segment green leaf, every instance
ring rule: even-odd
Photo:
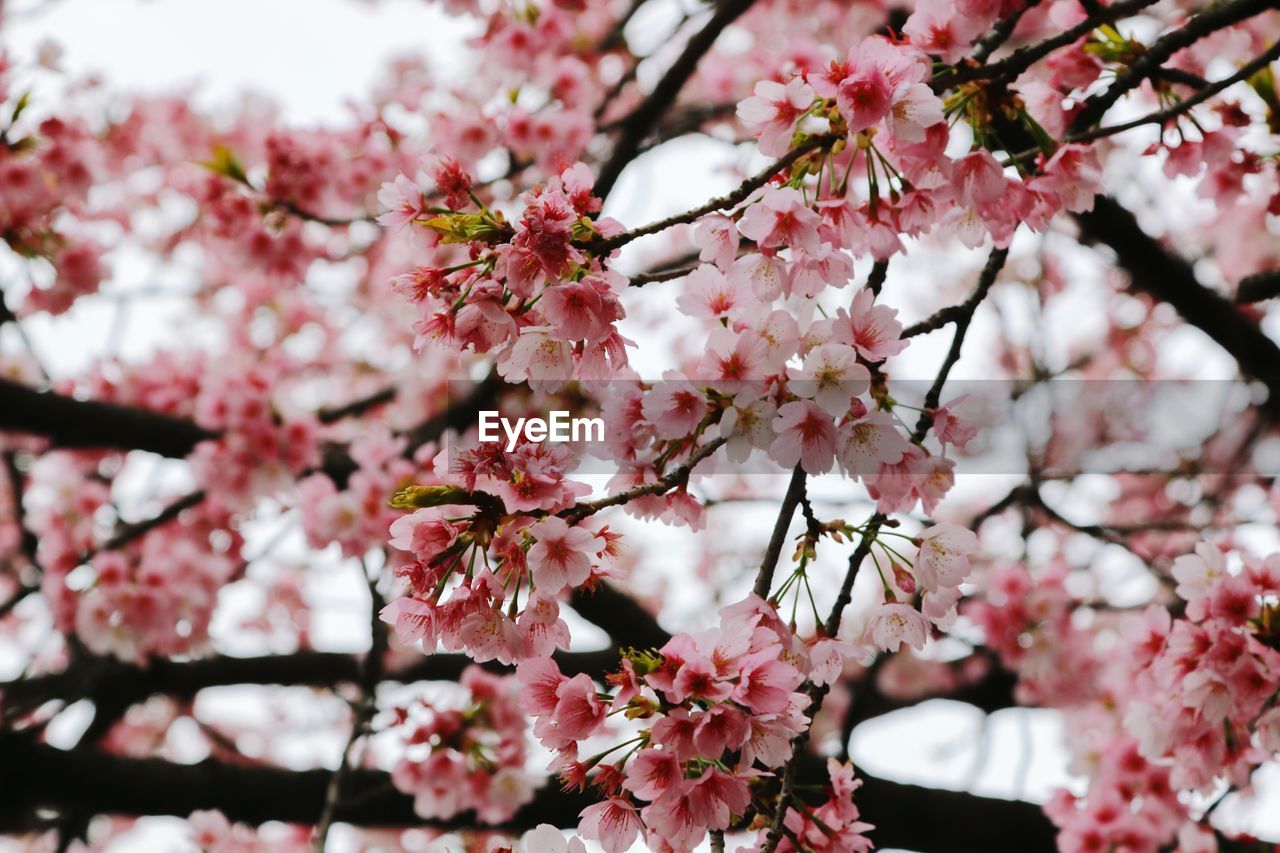
[[[31,92],[26,90],[18,99],[13,109],[9,124],[10,127],[17,122],[21,115],[31,103]]]
[[[234,152],[220,144],[215,146],[212,160],[199,162],[200,165],[216,173],[248,186],[249,182],[247,174],[243,165]]]

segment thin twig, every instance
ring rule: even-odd
[[[792,149],[784,156],[744,182],[737,188],[724,196],[713,199],[698,207],[607,238],[592,241],[582,246],[597,254],[605,254],[644,236],[658,233],[676,225],[691,223],[705,215],[734,207],[748,198],[781,171],[789,167],[810,152],[832,144],[841,138],[833,134],[822,134],[814,136]]]
[[[1163,36],[1147,47],[1143,53],[1118,75],[1110,87],[1089,99],[1072,121],[1072,129],[1078,131],[1096,124],[1103,116],[1123,95],[1139,86],[1174,54],[1210,34],[1238,23],[1275,6],[1275,0],[1231,0],[1211,7],[1190,20],[1185,26]]]
[[[727,442],[726,437],[717,437],[701,447],[689,457],[685,463],[662,476],[654,482],[594,501],[581,503],[560,512],[560,516],[576,522],[606,508],[625,504],[640,497],[663,494],[673,488],[686,483],[691,472],[699,463],[710,456]]]
[[[681,54],[647,97],[622,123],[619,137],[609,158],[600,169],[595,185],[595,194],[602,198],[607,197],[624,168],[635,158],[645,137],[675,99],[696,70],[701,59],[710,49],[724,29],[752,5],[753,0],[721,0],[707,25],[690,38]]]
[[[920,443],[933,423],[932,411],[939,405],[941,393],[952,368],[959,359],[967,331],[978,306],[986,296],[1004,265],[1008,255],[1008,248],[992,250],[972,295],[962,304],[954,319],[956,329],[951,346],[933,383],[927,393],[922,407],[924,411],[918,420],[913,439],[916,443]]]
[[[771,589],[776,566],[779,560],[786,536],[796,508],[805,493],[806,474],[801,465],[797,464],[793,471],[787,490],[782,501],[771,537],[757,575],[753,592],[761,598],[767,598]]]

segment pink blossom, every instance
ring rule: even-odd
[[[1044,176],[1028,181],[1028,187],[1038,193],[1051,195],[1057,202],[1056,206],[1074,212],[1085,212],[1093,209],[1094,198],[1102,189],[1102,175],[1095,151],[1092,147],[1079,144],[1068,144],[1060,147],[1045,164],[1042,170]]]
[[[520,704],[524,710],[536,716],[547,716],[553,712],[559,700],[558,690],[568,680],[561,672],[553,660],[547,657],[523,659],[517,667],[516,676],[525,689],[520,692]]]
[[[605,546],[590,530],[576,526],[570,527],[565,520],[556,516],[547,516],[529,529],[529,533],[536,541],[527,553],[528,564],[539,590],[550,595],[556,594],[567,586],[576,587],[585,583],[591,572],[593,560]]]
[[[837,453],[841,467],[850,477],[867,476],[881,470],[883,465],[893,465],[899,462],[910,447],[910,443],[902,433],[895,419],[889,413],[877,410],[847,421],[840,426]]]
[[[766,649],[746,656],[741,663],[739,681],[732,694],[733,699],[757,713],[778,713],[786,708],[790,693],[800,686],[804,677],[792,664],[779,658],[774,650]]]
[[[623,799],[612,798],[588,807],[581,812],[578,831],[585,838],[598,841],[606,853],[625,853],[644,829],[644,825],[635,806]]]
[[[403,174],[398,175],[393,182],[384,183],[378,193],[378,202],[386,210],[376,218],[379,225],[390,228],[400,228],[424,216],[426,187],[430,185],[426,174],[419,172],[416,182]]]
[[[903,642],[915,649],[922,649],[928,636],[928,626],[925,617],[913,607],[905,604],[889,603],[879,605],[872,615],[867,629],[872,642],[885,651],[896,652]]]
[[[704,396],[688,382],[669,377],[649,391],[644,398],[642,408],[645,419],[652,424],[658,437],[665,439],[677,439],[690,435],[695,429],[707,412],[707,405]]]
[[[728,278],[714,266],[702,263],[685,278],[683,291],[676,299],[676,305],[688,316],[706,319],[714,319],[733,316],[753,304],[750,293],[742,287],[739,280]]]
[[[734,691],[733,685],[719,679],[716,668],[710,660],[695,654],[681,661],[669,690],[672,700],[676,702],[682,702],[689,698],[718,702],[728,698]]]
[[[410,644],[425,640],[427,647],[434,647],[436,642],[434,610],[428,603],[409,597],[396,599],[383,607],[379,614],[380,619],[394,627],[398,639],[401,643]]]
[[[842,308],[838,310],[833,333],[841,340],[848,340],[863,358],[872,362],[879,362],[899,353],[907,347],[907,341],[901,340],[902,324],[896,319],[897,311],[891,307],[875,304],[875,296],[868,288],[857,291],[848,312]]]
[[[729,459],[738,463],[745,462],[753,449],[767,450],[774,438],[772,423],[778,411],[770,399],[760,397],[758,390],[748,387],[734,398],[733,405],[726,409],[719,424],[721,436],[727,438],[726,453]]]
[[[897,141],[908,143],[920,142],[926,138],[927,129],[944,121],[943,103],[926,84],[917,82],[901,85],[894,93],[890,110],[887,120],[889,130]]]
[[[587,848],[579,838],[575,837],[566,838],[561,830],[550,824],[544,823],[525,833],[521,838],[518,849],[520,853],[587,853]]]
[[[621,311],[607,285],[599,288],[590,278],[575,282],[563,282],[543,290],[539,309],[565,340],[598,340],[608,335],[612,328],[612,321],[620,317]]]
[[[708,339],[705,353],[698,363],[698,376],[718,390],[726,392],[738,392],[745,388],[754,387],[764,378],[766,369],[765,361],[766,343],[760,335],[748,329],[738,333],[723,327],[713,329]]]
[[[914,574],[925,590],[933,592],[945,587],[958,587],[970,571],[969,557],[977,551],[978,543],[976,535],[968,529],[949,523],[940,523],[924,530],[917,538],[918,552],[914,564]]]
[[[559,685],[556,692],[557,702],[550,716],[561,736],[572,741],[579,741],[594,735],[604,723],[609,709],[598,697],[595,686],[587,674],[579,674]]]
[[[693,242],[699,249],[699,260],[714,263],[721,271],[728,271],[736,259],[740,241],[738,231],[732,219],[720,214],[711,214],[700,219],[694,229]]]
[[[835,458],[836,429],[831,417],[815,403],[807,401],[796,401],[781,405],[772,426],[777,437],[769,447],[769,456],[786,469],[800,464],[807,473],[814,475],[823,473],[830,469]]]
[[[969,46],[976,37],[986,30],[990,22],[958,14],[947,0],[921,0],[915,7],[903,28],[903,34],[909,38],[912,44],[928,53],[939,55],[945,63],[954,64],[966,54]]]
[[[684,779],[683,771],[675,753],[669,750],[647,748],[639,751],[629,764],[626,773],[625,787],[638,798],[651,801],[656,800],[670,790],[679,790]]]
[[[794,128],[798,118],[813,104],[814,90],[799,77],[794,77],[785,84],[767,80],[756,83],[753,96],[739,103],[737,107],[737,117],[749,128],[755,132],[761,153],[770,157],[780,157],[789,150]]]
[[[761,248],[774,248],[789,247],[802,249],[809,252],[817,252],[820,243],[818,230],[821,220],[817,213],[805,205],[803,197],[798,190],[788,187],[771,187],[765,191],[761,200],[747,208],[738,224],[738,229],[742,236],[755,241]]]
[[[828,343],[813,349],[806,355],[801,369],[788,368],[789,389],[801,398],[811,399],[830,415],[837,416],[847,413],[853,400],[870,388],[870,372],[865,366],[857,362],[857,354],[853,348],[844,344]]]
[[[858,133],[876,124],[888,115],[892,105],[893,87],[885,73],[874,65],[858,63],[838,85],[836,98],[840,111],[846,122],[850,133]]]
[[[729,774],[715,767],[708,767],[691,785],[687,795],[690,810],[698,824],[714,829],[728,828],[732,815],[742,815],[752,798],[744,780]]]
[[[781,296],[789,280],[788,265],[775,255],[751,253],[744,255],[735,261],[727,274],[728,278],[740,286],[745,284],[760,302],[769,303]]]
[[[554,382],[567,380],[572,377],[573,365],[571,345],[550,326],[524,328],[505,358],[499,360],[499,371],[506,380],[513,382],[525,380]]]

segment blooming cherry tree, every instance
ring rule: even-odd
[[[177,815],[188,847],[314,849],[775,851],[1251,851],[1280,744],[1280,490],[1275,463],[1280,361],[1268,300],[1280,294],[1279,13],[1269,1],[921,0],[904,6],[784,0],[444,0],[443,10],[475,26],[452,80],[402,56],[341,124],[308,130],[254,108],[203,112],[179,94],[131,97],[0,52],[0,456],[0,775],[25,781],[0,801],[0,831],[35,850],[129,846],[137,817]],[[895,782],[858,755],[859,726],[938,698],[1059,720],[1063,777],[1042,803]],[[76,316],[115,302],[119,317],[156,295],[181,301],[171,329],[143,349],[95,351],[75,370],[42,363],[42,333],[69,350]],[[541,424],[548,411],[602,419],[604,438],[566,441],[531,429],[493,443],[477,427],[492,412]],[[671,203],[691,136],[716,149],[723,192],[684,209]],[[357,612],[363,647],[328,648],[321,591]],[[628,221],[625,175],[670,211],[657,221]],[[138,255],[186,290],[130,288],[122,273]],[[260,722],[219,714],[218,691],[235,686]],[[1190,378],[1196,397],[1170,416],[1171,390]],[[311,740],[304,767],[288,739]]]

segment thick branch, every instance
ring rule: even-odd
[[[1280,295],[1280,269],[1271,269],[1248,276],[1240,281],[1237,290],[1236,302],[1243,304],[1264,301]]]
[[[122,758],[89,751],[70,752],[37,743],[21,735],[0,733],[0,765],[24,782],[0,804],[0,823],[7,829],[29,820],[37,804],[91,813],[187,815],[199,809],[220,809],[230,820],[255,824],[273,820],[312,825],[320,817],[330,770],[295,771],[266,766],[236,766],[209,760],[190,766],[153,759]],[[1053,850],[1054,828],[1036,805],[898,783],[863,775],[864,783],[855,796],[866,820],[877,825],[873,835],[878,846],[951,853],[1030,853]],[[411,797],[394,789],[387,773],[357,768],[348,775],[335,820],[369,826],[399,826],[427,824],[413,814]],[[518,832],[544,822],[567,828],[576,825],[579,812],[592,802],[586,795],[563,792],[553,784],[542,788],[531,803],[500,828]],[[454,819],[432,823],[445,829],[475,826],[473,815],[465,812]]]
[[[360,681],[360,657],[334,652],[302,651],[291,654],[244,657],[223,656],[180,662],[157,658],[143,666],[104,657],[61,671],[0,684],[0,693],[6,706],[43,702],[52,698],[71,700],[86,697],[96,701],[136,703],[158,693],[186,699],[207,688],[235,685],[282,685],[328,687]],[[387,673],[385,679],[405,683],[421,681],[457,681],[472,661],[463,654],[439,653],[424,656],[410,666]],[[556,652],[555,659],[563,672],[572,676],[582,672],[598,677],[619,662],[616,649],[582,652]],[[630,599],[611,589],[601,598],[602,606],[613,612],[627,613]],[[512,668],[493,663],[481,665],[493,671],[510,672]],[[629,607],[639,609],[633,601]]]
[[[1109,246],[1116,253],[1118,265],[1129,273],[1133,287],[1170,304],[1190,324],[1205,333],[1235,359],[1244,374],[1266,385],[1269,395],[1263,406],[1271,415],[1280,415],[1280,348],[1241,310],[1221,296],[1200,284],[1190,263],[1167,249],[1143,230],[1132,213],[1108,196],[1098,196],[1092,211],[1076,215],[1084,240]]]
[[[0,429],[39,435],[49,438],[56,448],[114,448],[150,451],[169,458],[184,458],[201,441],[216,438],[215,434],[190,421],[143,409],[103,402],[79,400],[52,392],[42,392],[11,380],[0,378]]]

